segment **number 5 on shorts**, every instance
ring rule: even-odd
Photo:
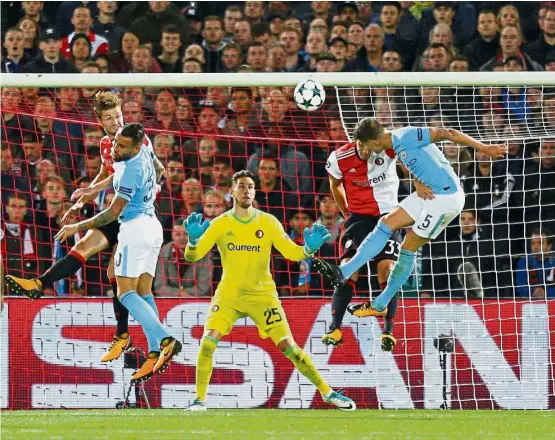
[[[417,226],[417,228],[421,230],[425,230],[428,228],[429,228],[433,216],[434,215],[428,214],[420,225]]]
[[[282,321],[282,317],[278,310],[278,308],[273,308],[265,310],[264,315],[266,318],[266,323],[267,325],[271,325]]]

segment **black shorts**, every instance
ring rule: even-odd
[[[118,237],[120,226],[120,224],[117,220],[97,228],[107,239],[109,243],[110,247],[114,247],[118,241]]]
[[[375,217],[356,214],[351,214],[344,224],[340,239],[340,260],[347,258],[352,258],[355,254],[358,248],[367,235],[373,231],[381,217]],[[391,260],[396,261],[398,257],[400,246],[402,241],[400,231],[395,231],[384,248],[372,261],[376,263],[383,260]]]

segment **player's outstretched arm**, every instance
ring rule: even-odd
[[[113,187],[113,175],[112,175],[101,181],[95,183],[86,188],[80,188],[73,192],[71,196],[71,200],[73,201],[82,197],[85,197],[89,199],[93,198],[101,191],[109,189]]]
[[[116,220],[127,205],[129,201],[117,195],[116,195],[112,201],[111,205],[106,209],[89,219],[70,225],[64,225],[60,231],[56,234],[55,239],[60,241],[61,244],[69,237],[80,231],[101,227]]]
[[[195,262],[203,258],[214,245],[216,240],[215,228],[208,219],[204,220],[202,218],[202,214],[198,213],[191,213],[183,223],[188,235],[188,243],[186,247],[184,256],[187,262]]]
[[[504,157],[508,149],[505,144],[494,144],[486,145],[470,136],[465,134],[464,133],[454,129],[434,128],[430,128],[430,135],[432,142],[446,141],[447,140],[455,143],[469,146],[486,154],[493,158],[498,159]]]
[[[327,230],[323,225],[313,225],[312,229],[305,228],[303,235],[304,235],[305,244],[304,246],[300,246],[294,243],[286,233],[281,223],[275,218],[275,231],[273,234],[274,239],[273,244],[276,249],[287,259],[294,261],[301,261],[307,258],[317,251],[324,243],[332,238],[331,234]]]

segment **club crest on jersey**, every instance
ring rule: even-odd
[[[214,305],[212,308],[213,313],[214,312],[217,312],[219,310],[219,306],[218,305]]]
[[[384,159],[380,157],[377,157],[375,160],[375,164],[379,166],[380,166],[384,163]]]
[[[406,152],[404,151],[403,150],[400,154],[400,157],[403,159],[407,159],[408,156]]]
[[[255,236],[259,239],[260,239],[264,236],[264,232],[262,230],[258,230],[255,232]]]

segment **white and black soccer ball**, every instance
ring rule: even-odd
[[[295,102],[300,109],[307,111],[314,111],[321,108],[325,100],[325,91],[323,86],[319,83],[311,79],[303,81],[297,85],[294,91],[294,98]]]

